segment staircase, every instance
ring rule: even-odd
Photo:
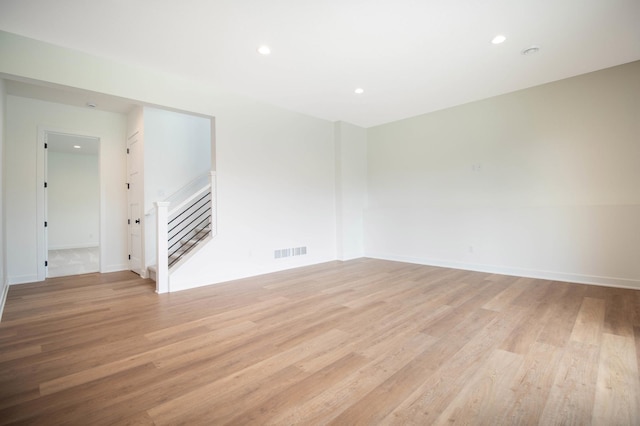
[[[211,235],[211,226],[209,225],[202,228],[197,228],[190,232],[189,235],[179,241],[179,246],[175,251],[168,256],[168,267],[170,268],[186,255],[198,246],[199,243]]]
[[[191,183],[164,201],[156,203],[157,237],[157,265],[148,268],[150,277],[156,281],[156,292],[161,293],[170,292],[170,279],[171,273],[179,268],[189,259],[190,255],[212,239],[215,233],[215,175],[212,171],[206,176],[200,178]]]
[[[207,185],[199,190],[183,202],[169,212],[168,229],[168,267],[170,268],[178,263],[186,255],[197,246],[199,242],[211,234],[211,227],[212,209],[211,186]]]

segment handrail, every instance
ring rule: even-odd
[[[211,184],[209,183],[198,191],[187,198],[187,199],[180,203],[170,211],[169,212],[169,216],[171,216],[176,212],[180,210],[191,202],[192,200],[206,191],[211,188]]]
[[[186,184],[169,195],[165,197],[165,201],[169,202],[172,204],[181,203],[184,199],[188,197],[195,191],[210,183],[210,177],[211,172],[206,172],[195,178],[190,181]]]
[[[191,196],[195,188],[202,188],[205,186],[210,184],[211,178],[216,172],[207,172],[190,181],[190,182],[163,199],[162,202],[168,202],[177,206],[183,204],[184,201]],[[150,216],[156,213],[154,206],[145,212],[145,216]]]

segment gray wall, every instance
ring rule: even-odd
[[[640,61],[629,64],[369,129],[368,134],[368,189],[369,205],[366,217],[366,251],[368,256],[479,270],[572,281],[640,287]]]

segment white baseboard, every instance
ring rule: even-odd
[[[1,322],[2,318],[4,308],[7,298],[8,293],[9,285],[8,281],[4,280],[2,294],[0,294],[0,320]]]
[[[361,258],[365,257],[364,254],[360,253],[347,253],[340,256],[337,256],[336,260],[345,261],[347,261]]]
[[[461,262],[438,259],[422,258],[418,258],[407,256],[400,256],[384,253],[368,253],[366,257],[384,260],[396,261],[417,264],[473,271],[540,279],[612,287],[630,289],[636,290],[640,289],[640,280],[623,278],[595,276],[582,274],[528,269],[513,267],[508,267],[480,264],[473,264]]]
[[[129,268],[128,264],[124,263],[125,264],[121,264],[109,265],[101,268],[100,273],[104,273],[117,272],[128,270]]]
[[[314,258],[302,264],[282,264],[275,268],[271,265],[267,268],[262,268],[253,270],[247,273],[244,272],[238,273],[239,269],[230,271],[226,274],[218,275],[214,277],[207,275],[197,275],[181,276],[177,279],[170,272],[169,292],[173,292],[187,290],[205,286],[222,284],[237,280],[259,276],[298,268],[302,268],[337,260],[335,259],[328,259]]]

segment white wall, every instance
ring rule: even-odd
[[[154,202],[163,200],[191,181],[211,171],[211,127],[210,120],[203,117],[154,108],[144,107],[144,136],[145,178],[144,182],[145,190],[145,213],[154,208]]]
[[[619,67],[367,130],[368,208],[365,214],[365,253],[371,256],[558,279],[640,287],[638,236],[640,232],[639,167],[638,63]],[[0,31],[0,73],[86,89],[216,117],[218,197],[218,237],[192,260],[192,272],[176,277],[174,290],[336,259],[336,211],[336,181],[334,131],[333,124],[232,95],[223,90],[150,69],[115,62]],[[273,249],[308,245],[308,256],[274,260]],[[33,153],[7,146],[5,157],[32,169]],[[33,206],[7,187],[6,197],[17,197],[28,217]],[[9,240],[10,252],[29,252],[20,239]],[[7,222],[13,230],[14,215],[7,212]],[[27,267],[14,273],[30,273]]]
[[[640,104],[640,61],[629,64],[369,129],[369,206],[366,216],[366,250],[368,256],[471,269],[581,282],[640,287]]]
[[[88,247],[97,247],[99,243],[99,221],[100,199],[99,164],[99,155],[76,154],[60,152],[54,152],[49,149],[47,166],[48,224],[48,250]]]
[[[336,197],[337,257],[341,260],[348,260],[364,256],[364,209],[366,205],[367,183],[367,130],[344,122],[335,122],[334,127],[336,174]]]
[[[161,72],[119,63],[6,33],[0,31],[0,73],[28,78],[115,95],[155,105],[216,117],[216,157],[218,204],[218,235],[194,262],[193,273],[176,277],[174,289],[216,282],[336,259],[334,142],[332,123],[291,112],[227,93],[223,90]],[[308,246],[308,255],[275,260],[273,254],[274,249]]]
[[[100,162],[101,230],[101,272],[127,269],[126,218],[125,141],[126,119],[124,115],[18,97],[9,95],[7,99],[5,156],[6,160],[5,189],[7,236],[7,268],[10,284],[37,281],[37,232],[41,232],[37,218],[37,191],[42,183],[37,181],[37,150],[42,149],[38,142],[38,125],[69,133],[100,137]]]
[[[332,123],[257,104],[246,103],[238,117],[224,114],[216,116],[217,174],[218,209],[217,236],[207,246],[188,261],[186,265],[171,276],[171,290],[183,289],[209,282],[219,282],[336,259],[334,183],[334,152]],[[308,255],[274,259],[274,249],[308,247]]]
[[[0,78],[0,321],[6,298],[8,287],[8,281],[6,263],[6,238],[5,215],[5,203],[4,176],[5,172],[4,159],[5,131],[6,95],[5,84],[4,80]]]
[[[155,211],[155,202],[164,200],[189,183],[212,170],[211,155],[211,124],[210,119],[198,116],[154,108],[143,107],[144,142],[144,196],[145,226],[145,265],[154,265],[156,261],[156,236]]]

